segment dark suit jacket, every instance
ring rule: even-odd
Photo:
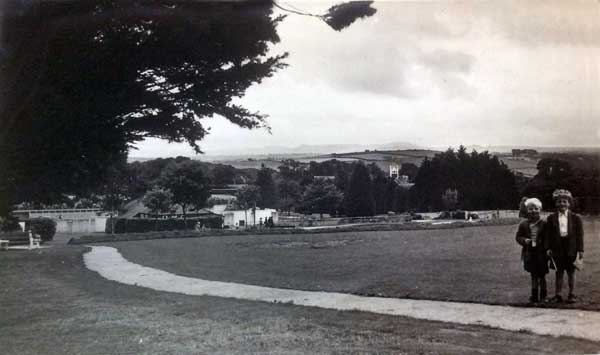
[[[524,220],[519,224],[515,239],[522,247],[521,259],[525,260],[530,257],[531,249],[531,245],[525,243],[525,239],[531,239],[531,231],[530,226],[528,220]],[[545,223],[542,219],[539,222],[539,233],[537,237],[537,243],[540,247],[544,246],[545,227]]]
[[[584,237],[583,224],[580,216],[569,211],[568,216],[568,234],[566,238],[569,240],[567,254],[570,256],[575,256],[579,252],[584,252]],[[547,249],[552,250],[553,253],[558,252],[562,249],[561,239],[558,218],[558,213],[554,213],[548,216],[544,230],[544,248]]]

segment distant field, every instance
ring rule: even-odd
[[[266,286],[307,290],[320,290],[389,297],[461,301],[496,304],[524,304],[530,293],[529,276],[523,271],[520,260],[520,248],[513,239],[517,226],[476,227],[442,230],[387,232],[361,232],[325,234],[258,236],[184,239],[113,243],[125,257],[134,262],[166,270],[177,274],[219,281],[227,281]],[[600,219],[585,221],[586,241],[586,269],[578,274],[577,291],[582,300],[575,307],[600,311],[600,280],[592,277],[600,272]],[[551,286],[555,277],[549,274],[548,281]]]
[[[500,160],[506,164],[511,171],[515,172],[519,172],[527,176],[532,177],[536,175],[538,171],[537,166],[539,159],[535,158],[514,158],[511,156],[499,156]]]
[[[281,161],[271,160],[256,160],[229,160],[215,161],[215,163],[225,164],[226,165],[230,165],[237,169],[260,169],[263,165],[268,168],[275,170],[278,170],[278,168],[281,164]]]
[[[312,161],[321,162],[334,159],[349,162],[362,161],[367,164],[376,163],[382,170],[388,172],[390,163],[402,164],[411,163],[419,166],[425,157],[431,158],[438,152],[431,150],[401,150],[399,151],[376,151],[318,155],[311,155],[309,154],[302,156],[295,155],[288,158],[304,163],[308,163]],[[267,167],[276,170],[280,167],[282,159],[288,159],[284,156],[276,158],[254,158],[250,160],[246,159],[219,160],[218,163],[227,164],[239,169],[250,168],[254,168],[259,169],[263,164]]]
[[[405,164],[410,163],[419,166],[425,157],[432,158],[439,151],[429,150],[402,150],[400,151],[376,151],[332,154],[296,156],[290,158],[303,163],[308,163],[312,161],[319,162],[335,159],[340,161],[351,162],[361,161],[367,164],[375,163],[385,172],[389,171],[390,164]],[[278,158],[257,158],[249,160],[245,159],[220,160],[219,163],[227,164],[239,169],[245,169],[249,168],[260,169],[262,165],[275,170],[281,165],[281,161],[286,157],[280,157]],[[532,159],[514,158],[510,155],[503,154],[498,156],[512,171],[521,173],[531,178],[537,174],[537,163],[540,159]]]

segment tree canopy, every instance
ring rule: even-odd
[[[158,218],[158,214],[162,212],[168,212],[171,207],[173,195],[170,191],[162,188],[155,187],[151,190],[147,192],[144,196],[142,200],[143,204],[155,215],[155,218]]]
[[[0,52],[0,172],[0,201],[13,203],[15,194],[21,199],[52,200],[64,192],[75,193],[102,182],[108,163],[121,159],[133,144],[151,136],[174,142],[186,142],[200,153],[199,142],[210,130],[202,119],[218,115],[243,128],[268,127],[265,114],[251,111],[235,103],[235,99],[243,96],[246,90],[284,67],[286,54],[270,55],[269,46],[280,41],[275,28],[283,16],[273,17],[272,1],[239,1],[217,2],[170,0],[113,0],[17,1],[3,1]],[[374,11],[368,2],[329,10],[327,22],[341,29],[361,17],[373,15]]]
[[[280,18],[273,18],[270,2],[228,2],[138,1],[115,1],[88,1],[37,2],[25,9],[24,13],[10,13],[4,17],[2,46],[6,53],[0,68],[2,84],[0,116],[2,120],[0,151],[2,158],[2,190],[18,189],[21,196],[51,199],[58,193],[78,191],[84,186],[91,186],[102,177],[106,163],[125,155],[130,145],[147,137],[157,137],[173,142],[186,142],[200,152],[197,142],[207,134],[208,129],[201,119],[219,115],[242,127],[251,128],[266,126],[265,115],[250,111],[234,103],[234,99],[243,96],[246,89],[284,67],[284,55],[268,56],[269,44],[279,41],[275,28]]]
[[[335,185],[331,182],[323,180],[316,180],[307,186],[303,196],[303,210],[309,213],[318,213],[322,216],[324,213],[328,213],[332,215],[337,215],[338,208],[343,199],[343,194],[339,192]]]
[[[344,203],[346,216],[371,216],[375,214],[375,201],[373,193],[373,187],[371,178],[369,172],[369,168],[361,162],[354,164],[354,168],[350,178],[347,191],[345,195]]]
[[[555,207],[552,196],[552,192],[556,189],[567,189],[571,191],[575,200],[573,206],[574,210],[596,213],[600,212],[600,158],[596,155],[578,154],[574,153],[570,154],[545,154],[544,158],[540,159],[537,165],[538,173],[527,185],[524,190],[524,195],[530,197],[537,197],[542,201],[544,209],[551,210]]]
[[[161,186],[169,190],[172,194],[172,202],[181,206],[184,220],[186,219],[187,211],[189,207],[201,208],[205,205],[207,200],[210,195],[210,182],[205,176],[200,162],[189,160],[178,163],[173,163],[165,168],[161,176],[160,181]]]
[[[255,183],[259,190],[259,201],[257,202],[260,207],[267,208],[272,208],[277,207],[277,203],[278,199],[276,186],[272,176],[273,171],[263,165],[259,171],[258,170],[257,177]]]
[[[473,150],[470,155],[462,145],[456,153],[452,148],[435,155],[431,160],[426,159],[422,162],[415,179],[415,184],[412,189],[417,200],[415,204],[419,210],[441,210],[445,208],[443,197],[448,189],[457,191],[456,203],[452,203],[457,207],[471,210],[495,208],[506,208],[513,209],[518,203],[518,194],[514,174],[496,156],[492,156],[487,152],[479,153]]]

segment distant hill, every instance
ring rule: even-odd
[[[380,144],[303,144],[294,147],[286,146],[275,146],[249,147],[241,151],[227,151],[210,153],[206,155],[207,157],[218,156],[242,156],[246,157],[262,155],[274,155],[278,156],[283,155],[311,154],[312,155],[321,154],[354,152],[367,150],[393,150],[418,149],[421,148],[411,143],[403,142],[390,142],[392,143]]]
[[[423,159],[433,157],[438,151],[423,149],[395,150],[375,150],[365,149],[367,150],[343,153],[311,154],[285,154],[256,156],[234,157],[223,157],[210,161],[217,163],[227,164],[239,169],[246,168],[251,168],[258,169],[263,165],[269,168],[276,170],[283,160],[288,159],[292,159],[302,163],[308,163],[312,161],[321,162],[333,159],[350,162],[355,161],[361,161],[366,164],[375,163],[384,171],[388,171],[391,164],[402,164],[411,163],[419,166]]]
[[[590,154],[600,154],[600,147],[574,147],[554,146],[556,147],[548,146],[520,146],[498,145],[490,145],[486,146],[480,145],[465,145],[468,152],[475,150],[479,152],[487,151],[491,153],[511,153],[512,149],[532,149],[542,153],[571,153],[576,152]],[[434,149],[442,150],[446,150],[448,147],[439,146]],[[459,147],[453,147],[455,150]]]

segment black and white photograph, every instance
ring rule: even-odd
[[[600,354],[600,1],[433,0],[429,1],[259,0],[0,0],[0,355],[191,354]]]

